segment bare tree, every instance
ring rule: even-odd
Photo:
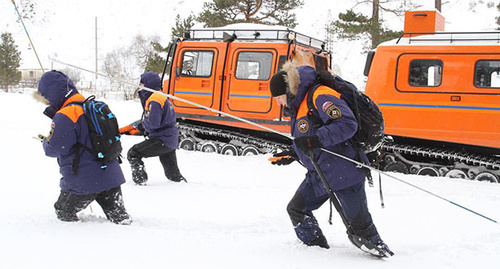
[[[68,76],[73,82],[75,84],[77,84],[81,79],[82,78],[81,71],[77,69],[71,68],[65,68],[60,71],[62,72]]]
[[[112,90],[122,91],[124,94],[126,99],[129,99],[132,94],[136,88],[124,82],[130,81],[134,78],[134,74],[137,75],[139,69],[136,63],[136,59],[134,57],[131,53],[129,49],[116,49],[106,55],[105,57],[103,69],[105,74],[106,74],[111,78],[109,78]]]
[[[159,36],[144,36],[139,34],[134,37],[129,46],[118,48],[108,53],[105,57],[102,69],[104,73],[112,78],[109,79],[112,89],[116,90],[123,91],[126,99],[130,99],[132,97],[136,87],[124,82],[130,82],[136,78],[145,71],[148,65],[157,53],[154,48],[154,44],[158,44],[160,39]]]
[[[155,53],[154,46],[153,48],[153,43],[159,43],[160,39],[159,35],[148,36],[146,37],[140,34],[138,34],[133,38],[132,43],[129,49],[132,54],[135,58],[138,65],[141,69],[145,70],[149,60],[152,58]]]

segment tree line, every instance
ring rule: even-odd
[[[176,15],[175,25],[171,29],[171,43],[184,36],[184,31],[191,28],[197,22],[202,24],[206,27],[219,27],[235,23],[252,23],[285,26],[292,29],[297,25],[296,10],[304,5],[304,0],[212,0],[204,3],[202,11],[196,15],[192,14],[185,18]],[[384,18],[386,14],[403,17],[406,10],[413,10],[419,7],[419,1],[409,0],[350,0],[353,4],[351,8],[338,14],[338,19],[329,22],[326,28],[327,32],[340,39],[357,40],[362,40],[366,50],[374,48],[382,42],[399,37],[402,31],[390,29],[385,23]],[[163,71],[165,61],[164,56],[169,47],[160,45],[160,36],[146,36],[138,35],[133,38],[131,45],[116,49],[106,54],[104,61],[103,71],[108,75],[116,79],[115,83],[133,77],[135,71],[154,71],[159,73]],[[20,62],[20,54],[10,33],[3,33],[0,48],[0,87],[6,90],[9,85],[16,85],[20,79],[20,74],[17,70]],[[23,0],[23,17],[28,19],[36,17],[37,10],[34,1]],[[485,4],[490,8],[495,7],[500,11],[500,4],[496,5],[490,1],[479,0],[469,2],[471,9],[474,5]],[[441,11],[441,6],[450,3],[446,1],[435,0],[435,8]],[[360,11],[367,7],[371,7],[371,12]],[[496,17],[496,22],[500,27],[500,17]]]

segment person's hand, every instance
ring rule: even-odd
[[[288,165],[298,159],[297,155],[296,154],[293,150],[289,150],[279,153],[273,154],[273,157],[268,160],[274,165],[280,165],[278,166],[284,165]]]
[[[135,128],[141,132],[145,132],[143,131],[145,130],[142,123],[142,120],[138,120],[134,122],[131,125]]]
[[[312,135],[314,136],[304,136],[298,137],[294,139],[294,143],[297,148],[307,156],[310,156],[313,150],[322,147],[321,143],[316,135]]]
[[[37,137],[33,137],[33,138],[38,140],[43,143],[45,141],[46,137],[44,135],[38,134],[38,136]]]

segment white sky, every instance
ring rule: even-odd
[[[180,14],[183,18],[190,14],[198,14],[201,10],[204,0],[150,0],[146,1],[128,0],[86,0],[46,0],[37,2],[38,12],[45,15],[45,21],[39,20],[35,23],[25,22],[44,67],[51,68],[49,56],[89,69],[95,69],[95,18],[98,17],[98,58],[103,59],[106,54],[114,49],[129,45],[136,34],[149,35],[157,35],[161,37],[163,45],[167,45],[170,38],[170,30],[175,21],[175,15]],[[471,31],[492,30],[496,29],[495,16],[500,14],[495,8],[486,8],[488,1],[481,1],[475,8],[475,13],[471,8],[473,0],[456,0],[443,6],[442,14],[446,17],[446,31]],[[328,20],[337,19],[337,14],[353,6],[354,0],[340,1],[304,0],[304,6],[296,11],[298,22],[297,31],[322,39],[325,38],[323,28]],[[22,68],[35,68],[39,66],[22,26],[17,20],[17,15],[11,1],[0,1],[0,32],[12,32],[22,54]],[[345,74],[360,75],[365,60],[361,52],[362,48],[359,44],[340,40],[338,47],[334,54],[334,61],[341,66]],[[390,21],[390,29],[402,30],[403,20],[386,14],[385,20]],[[434,0],[421,0],[422,9],[434,9]],[[364,14],[369,14],[370,6],[360,6],[355,11],[369,10]]]

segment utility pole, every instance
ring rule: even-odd
[[[443,1],[439,0],[435,0],[435,7],[440,13],[441,11],[441,5],[442,3],[441,2]]]

